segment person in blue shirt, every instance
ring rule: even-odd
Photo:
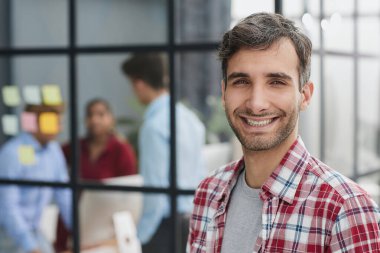
[[[71,193],[69,189],[34,186],[6,185],[0,185],[0,253],[52,253],[53,249],[39,229],[40,220],[43,209],[54,200],[61,212],[66,225],[71,230]],[[29,133],[23,132],[11,139],[2,146],[0,150],[0,178],[5,179],[30,180],[62,182],[68,182],[68,177],[66,163],[59,144],[54,140],[57,134],[51,132],[47,135],[39,130],[35,133]],[[47,112],[54,113],[59,117],[63,110],[63,106],[32,105],[28,105],[24,108],[26,112],[34,113],[38,116],[42,113]]]
[[[169,103],[170,99],[165,81],[167,79],[165,62],[162,55],[154,53],[142,53],[133,55],[122,64],[122,69],[125,75],[130,79],[134,92],[141,103],[147,106],[144,116],[144,120],[139,135],[139,166],[140,172],[144,179],[144,186],[161,187],[165,188],[169,187],[170,149],[170,108]],[[194,189],[207,172],[205,168],[202,153],[202,149],[205,143],[205,127],[193,112],[180,103],[176,103],[176,110],[177,180],[178,187],[182,189]],[[143,253],[160,252],[170,252],[169,244],[170,226],[169,218],[170,212],[170,204],[168,196],[156,194],[145,194],[144,198],[142,215],[137,225],[138,237],[142,244]],[[180,226],[181,235],[177,238],[170,238],[178,241],[179,248],[175,252],[185,252],[185,248],[188,234],[188,215],[192,210],[192,196],[185,196],[178,199],[177,219]]]

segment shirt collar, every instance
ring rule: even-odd
[[[169,106],[169,95],[166,93],[164,93],[151,102],[148,106],[144,114],[144,119],[147,119],[152,116],[155,112],[160,110],[160,108]]]
[[[302,137],[298,137],[286,154],[283,158],[279,165],[271,175],[262,186],[263,191],[261,196],[264,200],[269,195],[275,196],[291,204],[293,201],[298,187],[307,167],[310,154],[308,152],[301,138]]]
[[[306,149],[301,137],[298,137],[292,145],[278,166],[275,170],[262,186],[261,198],[266,199],[271,195],[282,199],[290,204],[293,202],[298,186],[305,171],[308,163],[308,159],[310,155]],[[221,194],[219,196],[218,200],[222,202],[224,201],[228,202],[229,196],[236,183],[241,170],[245,167],[243,158],[231,166],[227,166],[226,172],[231,174],[226,184],[222,188]]]
[[[42,146],[35,137],[31,134],[26,132],[22,132],[21,134],[25,144],[32,146],[36,151],[42,150],[47,147],[50,143],[50,142],[46,144],[46,147]]]

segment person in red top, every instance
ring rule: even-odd
[[[88,102],[86,106],[86,118],[85,122],[87,131],[86,137],[80,140],[80,176],[82,180],[99,181],[106,178],[116,177],[137,174],[136,156],[131,146],[116,135],[114,129],[114,117],[109,103],[105,100],[97,98]],[[57,237],[55,245],[57,251],[66,250],[68,234],[60,218],[57,228]],[[70,142],[62,146],[62,149],[69,167],[71,163],[71,155]]]

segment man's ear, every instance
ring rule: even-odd
[[[226,85],[223,79],[221,82],[221,87],[222,95],[221,99],[223,108],[225,108],[225,90],[226,86],[224,85]]]
[[[145,86],[145,82],[141,79],[134,79],[133,81],[133,85],[135,90],[139,91],[143,90]]]
[[[314,91],[314,86],[313,82],[310,81],[304,85],[301,92],[302,99],[300,108],[302,112],[303,111],[307,108],[311,101],[312,96]]]

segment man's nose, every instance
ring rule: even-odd
[[[260,84],[253,84],[251,88],[248,95],[249,95],[246,101],[246,106],[252,110],[254,114],[259,114],[268,109],[269,107],[268,91],[267,91],[265,86]]]

